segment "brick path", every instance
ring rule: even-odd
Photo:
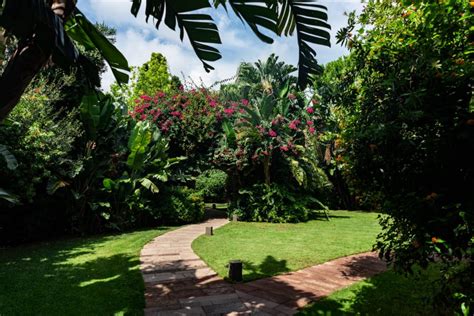
[[[205,227],[210,226],[216,228],[227,223],[227,219],[213,219],[204,223],[187,226],[157,237],[141,250],[141,269],[145,284],[145,292],[146,304],[145,315],[294,315],[298,308],[366,278],[386,270],[385,264],[377,258],[375,253],[363,253],[338,259],[298,271],[241,284],[231,284],[223,280],[196,255],[191,248],[192,241],[205,232]]]

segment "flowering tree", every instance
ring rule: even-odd
[[[175,157],[180,156],[188,157],[186,165],[193,168],[209,165],[210,157],[212,153],[217,146],[218,142],[217,140],[221,131],[221,122],[224,117],[229,115],[234,111],[233,104],[221,102],[215,94],[205,89],[194,89],[186,91],[182,87],[179,91],[168,93],[161,91],[152,96],[143,95],[135,101],[135,107],[129,113],[132,118],[139,121],[152,121],[170,141],[170,154]]]

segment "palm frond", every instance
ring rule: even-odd
[[[273,39],[266,34],[262,33],[261,28],[271,31],[273,33],[277,33],[277,24],[278,18],[276,10],[273,10],[269,4],[272,1],[260,0],[214,0],[214,5],[216,8],[220,5],[227,9],[226,4],[228,3],[238,18],[243,22],[247,23],[252,30],[259,39],[269,44],[273,43]]]
[[[156,19],[156,28],[159,28],[164,18],[164,22],[171,30],[176,30],[176,25],[179,28],[181,41],[186,34],[196,54],[203,64],[207,73],[214,68],[207,62],[212,62],[222,58],[219,50],[212,46],[214,44],[221,44],[221,42],[217,27],[210,15],[202,13],[196,13],[194,12],[211,7],[207,0],[195,0],[191,1],[179,0],[146,0],[145,14],[148,22],[150,16]],[[133,0],[131,13],[136,17],[142,4],[142,0]]]
[[[311,75],[320,73],[321,69],[316,60],[316,51],[309,45],[314,44],[330,47],[330,34],[328,31],[331,27],[327,22],[328,18],[327,13],[327,8],[321,5],[315,4],[313,0],[277,0],[280,2],[279,11],[278,31],[282,35],[290,36],[296,31],[299,48],[298,79],[298,83],[301,88],[305,88],[309,80]]]

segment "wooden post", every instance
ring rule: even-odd
[[[213,227],[206,227],[206,235],[211,236],[213,235]]]
[[[243,279],[242,274],[243,266],[242,261],[238,260],[231,260],[228,265],[229,269],[228,276],[231,281],[236,282],[242,282]]]
[[[235,213],[232,217],[232,221],[235,222],[239,221],[238,220],[238,217]]]

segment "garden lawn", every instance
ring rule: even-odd
[[[435,282],[439,279],[439,268],[435,265],[426,270],[408,277],[389,271],[355,284],[347,288],[337,292],[307,307],[297,315],[303,316],[324,315],[336,316],[337,315],[383,315],[387,316],[392,315],[447,315],[443,311],[435,310],[433,306],[433,297],[438,293],[439,283]]]
[[[228,224],[216,230],[214,236],[201,236],[193,242],[193,249],[199,256],[221,276],[227,276],[226,264],[233,259],[241,259],[244,263],[244,280],[247,281],[290,271],[295,271],[313,265],[352,254],[371,250],[377,235],[380,231],[376,213],[340,211],[330,211],[330,222],[324,219],[295,224],[249,223],[241,222]]]
[[[65,240],[6,249],[0,249],[0,315],[112,315],[117,314],[142,315],[144,306],[144,285],[139,268],[139,252],[146,243],[155,237],[170,230],[163,228],[117,235],[83,239]]]

